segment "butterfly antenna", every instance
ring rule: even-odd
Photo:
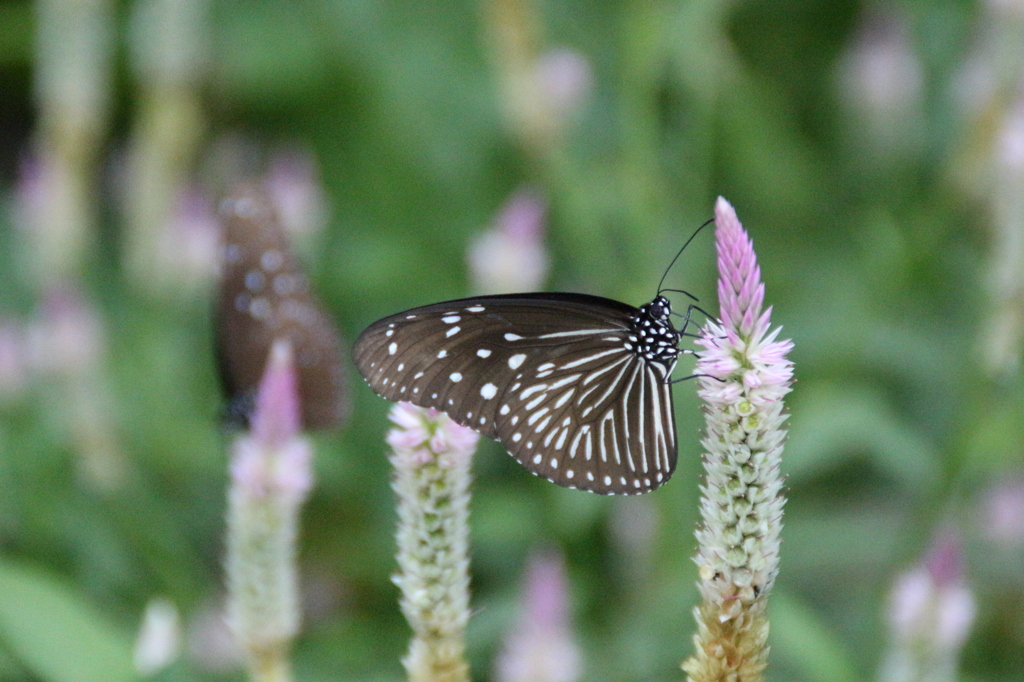
[[[684,290],[674,289],[669,288],[659,289],[659,294],[663,292],[671,292],[680,293],[688,297],[695,302],[699,302],[698,298],[692,294]]]
[[[662,285],[669,272],[683,252],[687,247],[705,226],[715,221],[713,218],[708,220],[700,226],[694,232],[677,253],[668,266],[659,282],[657,295],[660,295],[664,289],[662,289]]]

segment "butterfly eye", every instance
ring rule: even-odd
[[[221,382],[228,399],[227,420],[236,425],[246,425],[251,414],[255,394],[273,342],[280,338],[290,338],[295,356],[304,427],[308,429],[330,428],[339,425],[348,409],[340,341],[334,326],[310,290],[308,281],[291,249],[283,227],[265,193],[251,187],[241,187],[221,203],[220,215],[223,226],[222,270],[219,284],[215,326],[218,363]]]
[[[650,313],[652,317],[661,319],[669,317],[670,311],[670,303],[665,297],[659,296],[651,303]]]

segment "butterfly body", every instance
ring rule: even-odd
[[[579,294],[542,293],[474,297],[430,305],[383,318],[366,329],[355,344],[355,363],[373,391],[390,400],[405,401],[446,412],[453,420],[501,442],[525,468],[558,484],[604,494],[633,494],[647,492],[665,483],[675,468],[677,453],[670,376],[680,352],[678,346],[681,333],[670,324],[670,303],[663,295],[638,308],[606,298]]]

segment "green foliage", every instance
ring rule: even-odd
[[[998,480],[1020,478],[1024,397],[1019,372],[993,380],[978,349],[993,309],[988,289],[993,259],[989,173],[995,152],[981,143],[998,114],[976,114],[955,89],[978,40],[988,3],[836,3],[818,0],[536,3],[542,43],[571,46],[591,62],[594,89],[557,144],[538,152],[510,130],[499,95],[497,56],[485,23],[487,1],[245,0],[211,7],[211,64],[203,89],[209,151],[233,134],[264,151],[289,142],[308,145],[318,159],[332,217],[307,259],[317,289],[349,340],[376,318],[408,307],[471,294],[464,253],[471,238],[490,225],[505,199],[523,183],[542,188],[549,201],[550,289],[596,293],[636,304],[647,301],[673,253],[725,195],[754,239],[775,320],[795,342],[791,429],[783,466],[789,477],[781,572],[772,605],[770,680],[866,680],[874,677],[887,642],[886,599],[895,577],[919,559],[939,526],[952,523],[966,536],[967,572],[980,612],[964,654],[964,679],[1013,680],[1024,670],[1024,565],[1019,544],[1001,545],[988,534],[987,497]],[[103,370],[121,474],[116,486],[93,486],[82,472],[80,437],[60,385],[44,377],[0,401],[0,678],[49,682],[130,678],[129,642],[148,599],[165,595],[177,604],[189,629],[222,598],[225,454],[206,300],[155,300],[135,290],[120,266],[125,230],[108,183],[97,178],[103,209],[86,278],[88,296],[99,304],[105,330]],[[671,483],[641,501],[600,498],[560,489],[525,473],[495,445],[483,444],[473,465],[473,617],[468,636],[474,679],[486,679],[516,609],[521,570],[531,549],[547,543],[564,548],[588,680],[679,680],[679,663],[691,650],[700,417],[692,383],[676,385],[681,464]],[[392,584],[394,509],[384,442],[386,406],[351,371],[353,416],[343,432],[317,437],[317,486],[303,516],[302,567],[310,608],[294,656],[297,679],[398,680],[408,635]],[[25,237],[13,213],[16,157],[30,150],[31,13],[27,1],[0,7],[1,107],[0,319],[27,321],[40,299],[27,275]],[[920,97],[913,108],[879,128],[849,98],[842,71],[870,12],[895,16],[922,67]],[[713,239],[703,234],[666,280],[708,302],[715,301]],[[139,115],[141,85],[120,65],[106,167],[116,166],[129,122]],[[238,670],[190,654],[157,677],[161,680],[240,680]],[[216,176],[216,153],[208,151],[196,175]],[[131,3],[118,3],[119,22],[126,23]]]
[[[88,682],[130,680],[135,678],[131,660],[130,634],[113,624],[92,605],[86,602],[74,587],[53,577],[37,567],[7,561],[0,565],[0,632],[7,648],[18,661],[41,679],[57,682]]]

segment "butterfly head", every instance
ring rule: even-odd
[[[679,354],[678,344],[681,334],[670,324],[671,304],[666,297],[659,295],[652,301],[640,307],[631,320],[631,329],[637,340],[636,352],[653,364],[662,368],[665,378],[671,373]]]

